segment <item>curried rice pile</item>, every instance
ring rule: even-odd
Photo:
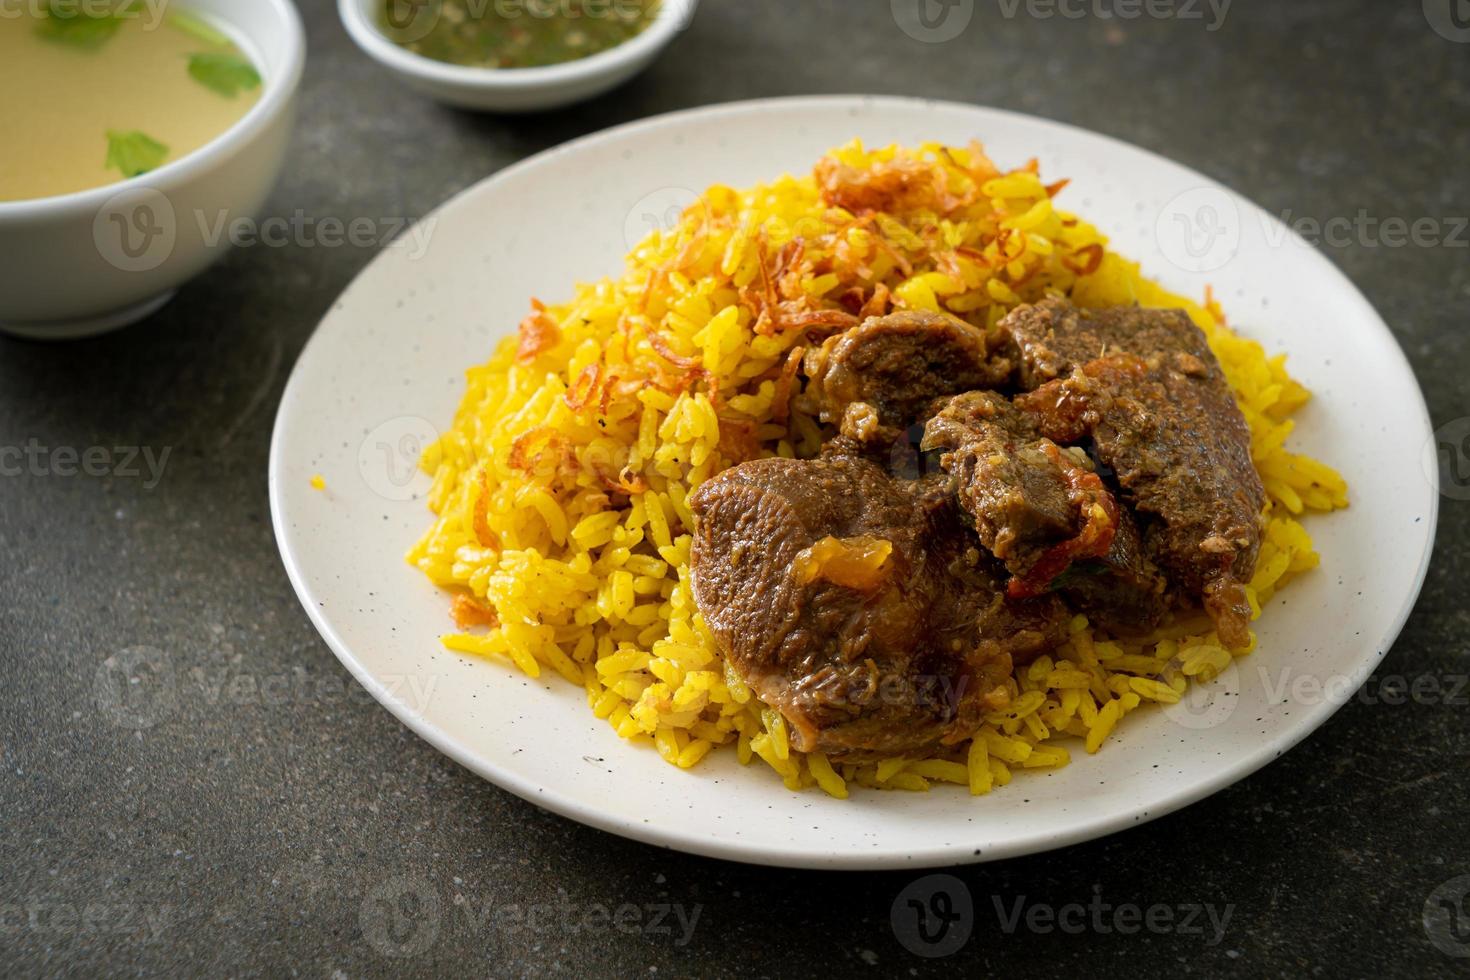
[[[489,362],[473,368],[452,427],[421,459],[434,481],[429,503],[438,519],[407,557],[436,583],[452,591],[457,632],[442,638],[449,650],[510,661],[533,678],[548,670],[585,689],[590,709],[624,738],[651,744],[666,761],[688,769],[718,746],[733,744],[741,762],[769,764],[792,790],[815,785],[840,798],[856,786],[924,791],[937,779],[982,795],[1018,771],[1065,766],[1076,743],[1095,753],[1124,716],[1150,702],[1176,703],[1191,680],[1209,681],[1232,661],[1202,613],[1174,619],[1146,643],[1118,641],[1074,617],[1069,643],[1014,672],[1010,707],[991,716],[979,737],[929,756],[850,766],[790,749],[782,716],[761,704],[723,660],[697,614],[689,578],[689,492],[722,469],[751,457],[815,455],[824,437],[796,373],[804,347],[859,316],[904,308],[948,311],[990,331],[1013,306],[1058,294],[1086,307],[1129,303],[1184,308],[1208,336],[1251,428],[1253,457],[1270,498],[1264,542],[1249,593],[1256,615],[1275,591],[1319,562],[1299,515],[1347,506],[1346,484],[1331,468],[1283,448],[1308,392],[1286,374],[1284,359],[1231,332],[1217,303],[1194,304],[1141,277],[1138,265],[1111,252],[1098,229],[1053,205],[1066,182],[1043,184],[1035,161],[1010,172],[999,171],[978,146],[869,149],[853,142],[820,161],[812,174],[742,190],[714,185],[669,232],[655,232],[633,250],[620,277],[578,286],[570,302],[534,307],[516,336],[501,342]]]

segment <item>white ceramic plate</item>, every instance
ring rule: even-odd
[[[1436,516],[1431,436],[1422,396],[1399,348],[1374,310],[1331,264],[1259,209],[1197,173],[1114,140],[1049,121],[969,106],[883,98],[835,97],[751,102],[659,117],[582,139],[514,166],[456,197],[372,263],[328,314],[296,366],[279,411],[271,454],[270,491],[276,535],[292,582],[319,632],[354,676],[401,720],[457,762],[534,803],[599,828],[660,845],[729,859],[789,866],[871,868],[935,866],[1016,856],[1101,836],[1173,811],[1253,772],[1313,731],[1363,682],[1395,639],[1423,582]],[[745,185],[809,168],[826,149],[857,136],[872,144],[982,140],[1001,167],[1040,157],[1046,179],[1072,178],[1061,201],[1112,234],[1115,247],[1177,291],[1198,296],[1210,282],[1240,331],[1289,356],[1291,369],[1318,397],[1301,413],[1293,445],[1334,463],[1351,482],[1352,508],[1309,520],[1324,566],[1289,587],[1290,608],[1271,608],[1258,624],[1261,649],[1185,704],[1132,715],[1096,757],[1075,749],[1073,765],[1053,773],[1022,773],[1008,788],[979,799],[948,787],[922,794],[859,792],[843,803],[816,791],[792,794],[763,766],[740,767],[729,750],[686,773],[616,736],[587,709],[583,692],[555,678],[532,682],[508,666],[449,654],[436,639],[450,627],[446,599],[402,559],[430,519],[421,498],[428,480],[411,475],[418,444],[451,419],[466,367],[481,361],[524,314],[529,296],[565,298],[573,282],[617,273],[628,245],[712,182]],[[309,486],[316,472],[327,479],[324,493]]]

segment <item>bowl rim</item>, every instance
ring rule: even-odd
[[[286,108],[298,89],[304,69],[306,43],[304,26],[292,0],[258,0],[273,11],[285,30],[283,69],[267,79],[261,99],[229,128],[199,148],[152,171],[104,185],[59,195],[0,202],[0,222],[51,217],[65,211],[76,212],[99,209],[115,196],[141,185],[162,192],[197,172],[210,169],[237,152],[254,139]],[[219,16],[232,30],[241,30],[228,16]]]
[[[686,26],[698,6],[699,0],[664,0],[653,22],[637,35],[601,52],[571,61],[545,66],[517,68],[488,68],[457,65],[414,53],[388,39],[368,16],[366,9],[371,0],[338,0],[339,15],[348,33],[361,50],[389,69],[434,84],[496,92],[529,92],[604,76],[608,72],[654,54]]]

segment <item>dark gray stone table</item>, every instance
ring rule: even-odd
[[[384,974],[901,975],[1464,975],[1470,947],[1425,932],[1423,909],[1467,892],[1470,759],[1470,616],[1466,610],[1470,515],[1464,483],[1445,495],[1435,559],[1417,609],[1374,682],[1303,746],[1231,790],[1139,829],[1047,855],[955,871],[947,893],[972,902],[969,941],[947,957],[889,918],[904,889],[931,899],[937,883],[913,874],[820,874],[761,869],[692,858],[608,836],[543,812],[461,770],[364,697],[313,631],[286,581],[271,533],[264,480],[271,419],[291,365],[321,314],[373,254],[370,248],[241,248],[149,321],[112,337],[60,347],[0,341],[0,446],[46,448],[48,464],[0,480],[0,975],[77,973],[349,976]],[[1108,17],[1128,0],[1063,0],[1055,17],[1050,3],[975,0],[972,21],[953,41],[920,44],[898,28],[887,0],[707,0],[689,31],[648,73],[614,94],[558,114],[484,119],[439,108],[402,91],[347,41],[329,0],[308,0],[310,58],[288,171],[268,207],[277,216],[411,218],[518,158],[611,124],[703,103],[791,93],[885,91],[1010,107],[1106,132],[1200,168],[1276,212],[1353,226],[1323,246],[1388,319],[1420,377],[1436,426],[1469,416],[1470,45],[1446,18],[1437,33],[1417,0],[1238,0],[1220,23],[1205,2],[1173,5],[1203,17]],[[93,687],[104,660],[136,646],[164,649],[198,679],[161,723],[140,731],[116,725]],[[1433,221],[1433,243],[1397,244],[1358,217]],[[108,475],[66,475],[60,448],[105,447]],[[116,447],[147,447],[161,475],[126,460]],[[1419,697],[1397,698],[1395,684],[1419,680]],[[1197,906],[1228,917],[1221,937]],[[1154,906],[1153,926],[1127,927]]]

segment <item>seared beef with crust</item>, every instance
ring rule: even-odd
[[[1066,593],[1094,622],[1122,632],[1141,633],[1156,627],[1164,612],[1164,580],[1144,556],[1136,525],[1087,463],[1040,434],[1032,418],[998,393],[977,391],[954,396],[927,422],[921,449],[944,450],[940,465],[954,477],[954,493],[973,519],[979,539],[1013,574],[1008,591],[1014,596],[1034,595],[1056,586]]]
[[[1016,310],[1000,323],[1018,359],[1023,383],[1034,390],[1015,401],[1035,417],[1040,432],[1058,443],[1074,444],[1090,438],[1096,457],[1112,470],[1136,512],[1153,519],[1144,533],[1148,551],[1177,584],[1202,599],[1224,644],[1237,649],[1248,645],[1251,614],[1243,586],[1253,574],[1260,543],[1264,490],[1250,457],[1250,433],[1206,339],[1182,311],[1124,307],[1098,311],[1080,310],[1063,301],[1052,300]]]
[[[766,459],[736,465],[702,486],[689,500],[697,520],[691,565],[695,599],[724,656],[760,698],[787,718],[793,747],[849,762],[874,759],[961,741],[974,733],[986,713],[1004,705],[1012,660],[1032,657],[1066,639],[1067,610],[1052,596],[1020,602],[1005,598],[1001,578],[936,484],[896,482],[876,465],[839,447],[816,460]]]
[[[922,311],[903,311],[880,317],[870,317],[858,326],[830,337],[806,356],[805,369],[810,381],[806,393],[819,404],[821,420],[839,427],[843,434],[866,444],[891,442],[901,437],[908,427],[923,420],[926,410],[936,397],[1002,384],[1012,371],[1009,360],[992,357],[983,331],[953,317]]]

